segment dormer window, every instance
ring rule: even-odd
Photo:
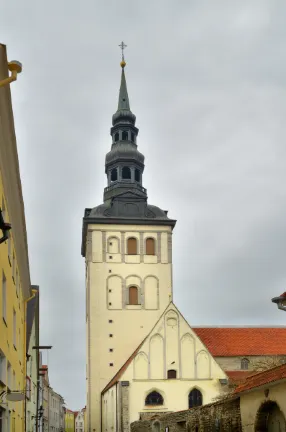
[[[117,132],[114,137],[114,141],[116,142],[119,141],[119,133]]]
[[[127,141],[128,139],[128,132],[127,131],[123,131],[122,136],[122,140]]]
[[[131,171],[129,167],[123,167],[122,170],[122,179],[131,179]]]
[[[117,168],[113,168],[111,172],[111,179],[112,183],[113,181],[117,181],[118,177]]]

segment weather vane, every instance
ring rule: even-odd
[[[125,62],[124,55],[124,50],[127,46],[128,45],[124,44],[123,40],[119,46],[121,48],[122,52],[122,62]]]

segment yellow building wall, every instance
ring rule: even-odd
[[[13,231],[11,230],[9,235],[10,239],[0,245],[0,312],[1,316],[0,323],[0,351],[6,365],[6,375],[3,373],[0,385],[0,391],[9,389],[12,390],[25,390],[26,363],[25,350],[24,346],[25,342],[25,304],[22,293],[21,284],[21,278],[17,264],[17,256],[14,248]],[[10,422],[10,428],[11,432],[24,430],[24,402],[8,402],[8,407],[11,411]],[[4,207],[4,216],[6,222],[10,222],[8,208],[2,182],[2,177],[0,172],[0,196],[2,212]],[[3,289],[6,293],[6,307],[3,303],[4,299]],[[5,315],[6,308],[6,318],[2,316]],[[16,322],[16,328],[13,327]],[[4,277],[6,281],[4,284]],[[3,365],[2,371],[5,366]]]
[[[240,397],[240,406],[241,414],[242,428],[244,432],[250,432],[254,431],[254,427],[257,413],[261,405],[268,400],[276,402],[286,419],[286,384],[284,381],[283,383],[271,385],[271,382],[269,385],[242,395]],[[265,388],[269,389],[269,393],[267,399],[265,396]]]
[[[75,422],[74,413],[71,413],[69,412],[65,414],[65,432],[75,432]]]

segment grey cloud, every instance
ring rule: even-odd
[[[41,287],[41,342],[54,345],[49,357],[51,385],[66,398],[70,408],[78,409],[85,404],[85,310],[84,261],[80,255],[81,223],[84,208],[100,204],[105,183],[104,157],[110,146],[111,117],[116,108],[120,77],[118,44],[123,40],[127,43],[127,80],[132,109],[136,114],[140,130],[139,147],[146,157],[144,184],[148,189],[149,201],[169,210],[170,216],[179,219],[174,234],[174,282],[175,300],[191,324],[285,324],[285,316],[270,303],[271,297],[285,290],[285,160],[285,30],[284,19],[286,6],[283,1],[260,0],[233,2],[223,0],[138,2],[129,0],[105,2],[86,0],[80,4],[74,1],[41,3],[34,0],[23,2],[16,0],[2,6],[0,19],[2,42],[7,43],[9,58],[23,61],[23,73],[12,87],[12,92],[27,221],[32,281]]]

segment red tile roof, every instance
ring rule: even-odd
[[[253,371],[238,370],[236,371],[225,371],[225,372],[233,383],[236,384],[240,384],[245,381],[248,376],[253,375]]]
[[[274,382],[286,379],[286,364],[272,368],[262,372],[257,373],[246,378],[245,382],[237,387],[235,390],[235,394],[254,389],[261,386]]]
[[[193,329],[198,336],[213,356],[219,357],[228,356],[274,355],[286,355],[286,327],[260,327],[256,328],[246,327],[240,328],[236,327],[230,328],[222,327],[200,328],[193,327]]]

